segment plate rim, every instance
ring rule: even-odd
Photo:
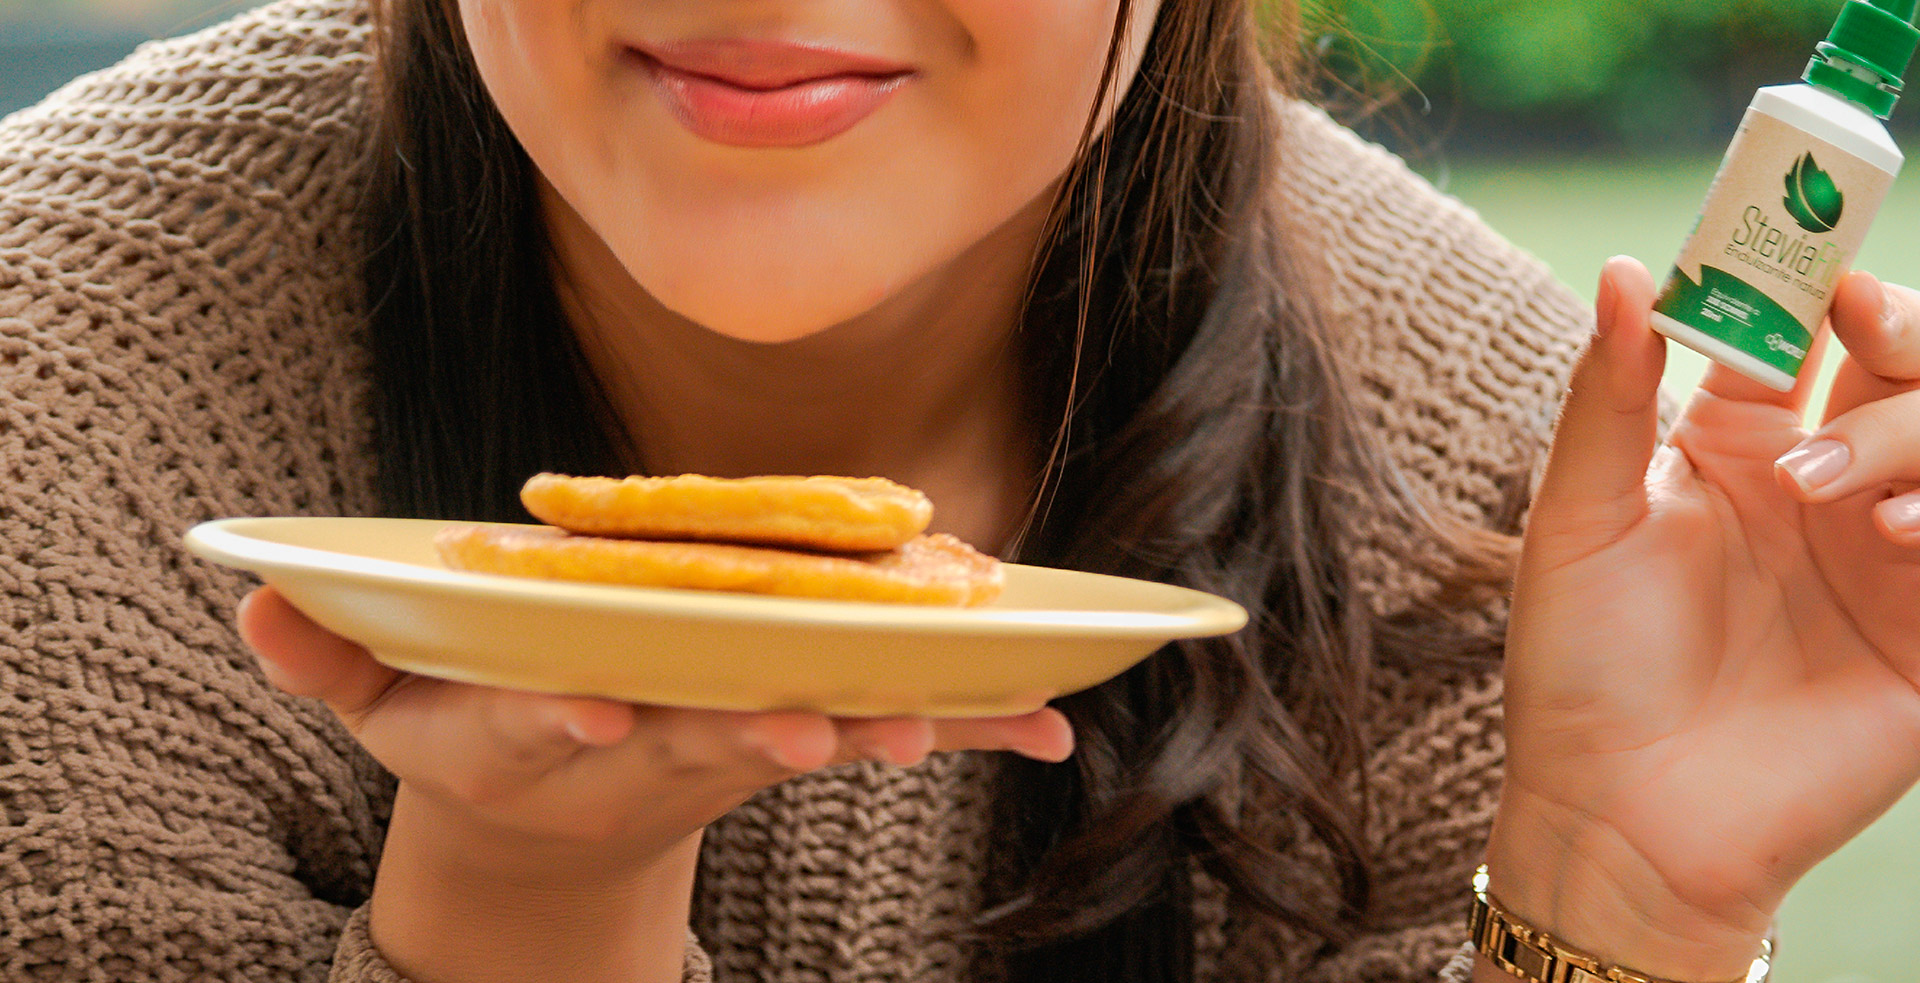
[[[236,516],[203,521],[185,531],[183,545],[200,558],[268,578],[276,572],[297,570],[316,572],[369,585],[400,581],[416,588],[477,594],[510,603],[565,603],[607,612],[626,612],[714,621],[756,621],[824,629],[885,629],[910,633],[955,633],[1067,636],[1191,638],[1229,635],[1245,627],[1249,613],[1235,601],[1190,588],[1101,574],[1009,563],[1007,567],[1142,583],[1189,599],[1187,614],[1117,610],[1037,608],[953,608],[546,580],[453,570],[269,540],[242,531],[261,524],[370,521],[415,524],[531,525],[369,516]]]

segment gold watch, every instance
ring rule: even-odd
[[[1476,871],[1473,881],[1473,901],[1468,920],[1469,936],[1477,951],[1501,969],[1531,983],[1675,983],[1607,964],[1577,949],[1573,949],[1516,919],[1488,893],[1489,875],[1484,864]],[[1766,983],[1770,976],[1773,946],[1770,938],[1762,941],[1762,950],[1744,977],[1726,983]]]

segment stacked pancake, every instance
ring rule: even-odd
[[[925,534],[933,509],[925,494],[885,479],[818,476],[723,479],[701,476],[602,478],[540,474],[528,480],[521,492],[523,504],[547,527],[459,526],[442,530],[435,542],[445,563],[454,569],[531,577],[647,587],[684,588],[812,598],[952,606],[984,605],[998,596],[1005,581],[998,561],[947,534]]]

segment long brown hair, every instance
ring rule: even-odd
[[[1449,634],[1442,606],[1500,583],[1511,566],[1511,540],[1465,531],[1427,511],[1369,443],[1329,337],[1293,265],[1276,188],[1284,139],[1279,99],[1295,71],[1294,5],[1250,0],[1166,0],[1111,124],[1096,137],[1091,125],[1056,205],[1021,327],[1033,404],[1058,410],[1059,437],[1020,559],[1191,586],[1235,599],[1254,613],[1249,629],[1229,638],[1178,644],[1108,684],[1061,701],[1080,743],[1068,764],[1011,763],[1003,770],[998,823],[1018,887],[981,924],[1018,980],[1186,983],[1192,979],[1193,873],[1200,868],[1225,887],[1239,920],[1253,927],[1285,925],[1337,945],[1367,908],[1364,700],[1373,658],[1413,647],[1416,618],[1422,655],[1492,656],[1499,641],[1469,624]],[[554,296],[530,163],[486,97],[450,0],[384,0],[375,153],[366,217],[377,244],[365,269],[373,307],[383,496],[396,515],[516,519],[518,482],[541,469],[601,474],[619,467],[607,411]],[[1341,551],[1342,517],[1361,505],[1452,547],[1432,572],[1452,588],[1402,622],[1382,622],[1359,599]],[[1289,887],[1278,842],[1261,834],[1260,808],[1296,814],[1331,855],[1341,900],[1336,910],[1303,902]],[[1107,66],[1109,92],[1133,2],[1121,0]],[[1260,19],[1277,39],[1269,58]]]

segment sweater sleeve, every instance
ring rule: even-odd
[[[368,935],[368,908],[363,906],[347,920],[341,935],[329,983],[407,983],[381,956]],[[693,934],[689,932],[686,943],[683,983],[714,983],[711,962]]]
[[[1470,209],[1438,192],[1381,149],[1366,144],[1313,109],[1295,106],[1287,119],[1295,129],[1289,181],[1299,233],[1318,255],[1319,297],[1354,379],[1359,412],[1384,458],[1425,507],[1480,527],[1516,534],[1544,461],[1566,381],[1591,325],[1591,311],[1541,264],[1488,229]],[[1368,792],[1367,846],[1374,863],[1373,907],[1351,942],[1317,954],[1299,976],[1310,983],[1460,983],[1470,975],[1471,955],[1463,950],[1470,875],[1480,861],[1499,797],[1504,753],[1500,706],[1502,675],[1498,661],[1413,657],[1381,658],[1374,669],[1368,719],[1373,741],[1364,778]],[[1438,587],[1404,561],[1412,551],[1437,551],[1441,544],[1413,542],[1405,528],[1359,515],[1349,531],[1350,554],[1370,607],[1387,617],[1415,617]],[[1505,622],[1505,598],[1487,598],[1468,614],[1497,638]]]

